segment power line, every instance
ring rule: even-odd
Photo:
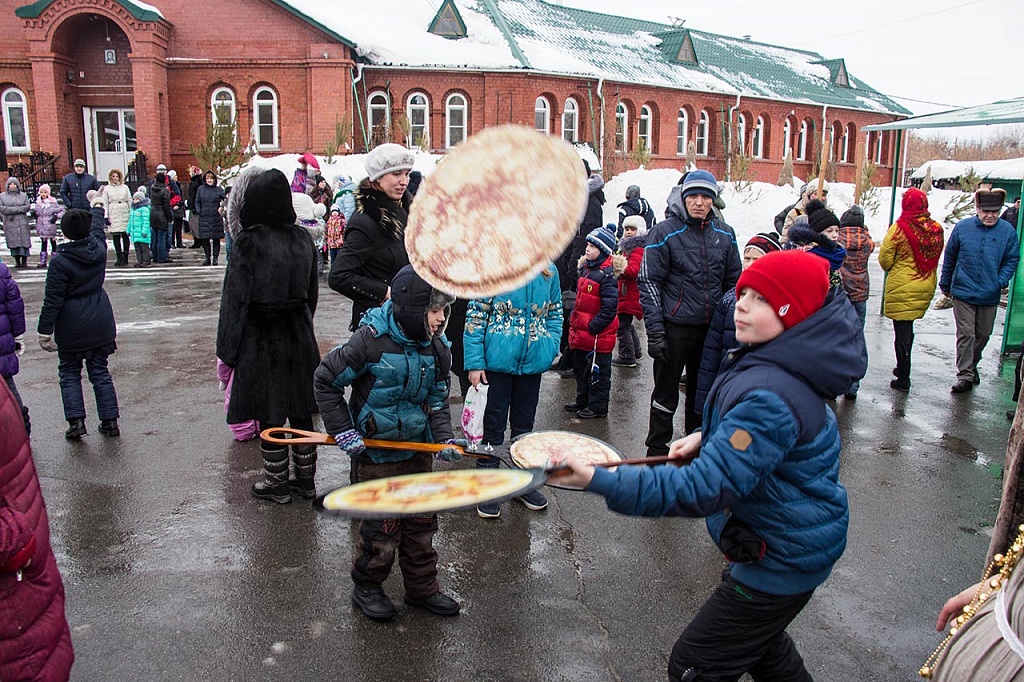
[[[815,43],[842,37],[853,35],[912,21],[966,7],[972,5],[981,3],[987,0],[972,0],[972,1],[922,14],[864,28],[811,40],[806,42]]]

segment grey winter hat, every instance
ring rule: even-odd
[[[86,165],[85,161],[83,159],[79,158],[74,160],[73,166],[75,167],[80,166],[85,167]]]
[[[628,199],[639,198],[641,194],[641,188],[637,185],[631,185],[626,188],[625,197],[628,201]]]
[[[374,182],[386,174],[403,170],[412,170],[415,158],[412,152],[403,146],[392,143],[385,143],[374,148],[367,156],[364,162],[364,166],[370,181]]]

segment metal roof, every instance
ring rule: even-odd
[[[919,128],[938,128],[1017,123],[1024,122],[1024,97],[1007,100],[1003,100],[992,103],[904,119],[890,123],[866,126],[862,129],[868,132],[873,131],[896,130]]]

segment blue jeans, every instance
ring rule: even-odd
[[[168,230],[153,229],[152,234],[152,252],[153,262],[160,263],[167,262],[168,256],[167,240],[168,234]]]
[[[862,301],[851,301],[851,303],[855,309],[860,320],[860,326],[862,334],[866,323],[867,305],[867,300]],[[846,393],[851,394],[855,394],[859,391],[860,381],[858,380],[854,380],[847,389]]]
[[[63,357],[58,350],[58,370],[61,395],[66,420],[84,419],[86,415],[81,381],[82,357]],[[94,391],[98,415],[101,420],[117,419],[119,415],[117,397],[108,367],[108,358],[104,356],[95,356],[84,360],[88,377]]]

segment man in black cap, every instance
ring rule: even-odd
[[[86,172],[86,165],[84,159],[76,159],[73,166],[74,172],[68,174],[63,178],[59,193],[66,209],[82,209],[86,211],[90,210],[90,202],[86,195],[88,191],[93,190],[99,191],[100,187],[96,177]]]
[[[995,316],[1002,290],[1006,288],[1019,263],[1019,243],[1015,227],[998,217],[1005,203],[1006,190],[998,189],[979,189],[975,194],[976,216],[959,221],[955,226],[946,244],[939,286],[942,293],[952,298],[956,333],[956,354],[957,380],[950,389],[954,393],[964,393],[972,390],[974,385],[980,383],[977,366],[994,326]]]

